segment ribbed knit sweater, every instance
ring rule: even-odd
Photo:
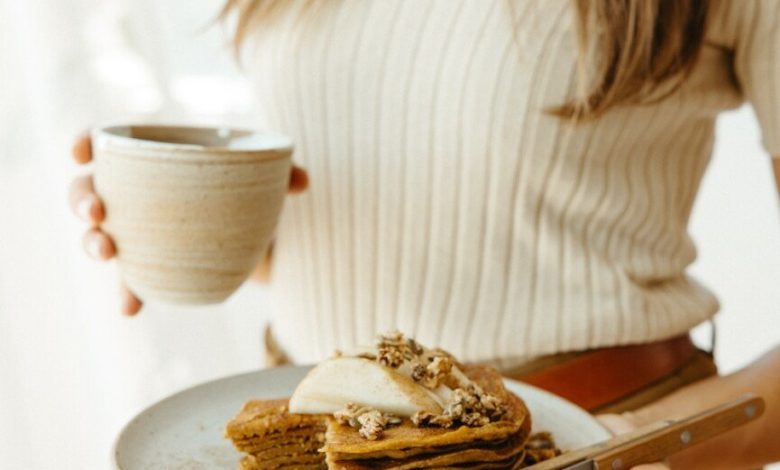
[[[747,0],[716,3],[704,48],[692,74],[678,91],[655,105],[620,105],[592,123],[576,125],[545,113],[546,108],[566,101],[575,92],[577,46],[570,0],[293,0],[257,29],[250,65],[265,126],[288,133],[296,144],[294,159],[310,171],[311,191],[287,202],[275,245],[272,290],[275,337],[295,362],[312,362],[340,349],[371,341],[376,333],[397,328],[428,344],[446,348],[466,360],[520,360],[544,354],[655,340],[679,334],[711,317],[719,307],[714,296],[685,273],[697,254],[687,232],[689,214],[713,146],[714,121],[718,113],[749,100],[757,111],[767,151],[780,156],[780,0]]]

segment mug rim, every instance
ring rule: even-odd
[[[98,145],[106,141],[115,141],[142,148],[201,153],[206,152],[213,152],[234,154],[249,153],[274,152],[291,153],[293,149],[292,139],[286,135],[275,131],[250,129],[230,126],[216,126],[172,124],[113,123],[92,128],[93,145]],[[220,145],[204,145],[192,143],[185,143],[169,142],[136,137],[121,134],[122,129],[129,132],[129,128],[166,129],[184,131],[202,131],[215,133],[222,138],[221,134],[245,134],[244,137],[257,138],[259,142],[254,145],[235,147]]]

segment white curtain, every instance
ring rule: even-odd
[[[79,242],[85,227],[69,213],[66,195],[70,179],[81,171],[69,158],[70,143],[76,132],[106,120],[126,120],[255,125],[248,88],[235,66],[220,26],[208,26],[221,6],[220,0],[0,0],[0,469],[107,469],[112,441],[121,425],[146,405],[174,391],[208,379],[259,367],[262,362],[261,329],[266,314],[262,289],[247,285],[225,305],[198,309],[148,308],[136,319],[123,318],[118,314],[115,267],[86,259]]]
[[[73,133],[104,120],[182,121],[254,126],[249,88],[236,69],[220,27],[205,28],[221,6],[222,0],[0,0],[0,469],[99,469],[108,467],[111,444],[121,425],[145,406],[174,391],[208,379],[259,367],[262,353],[260,331],[268,310],[262,289],[247,285],[225,305],[198,309],[148,308],[135,320],[118,315],[114,266],[93,262],[81,253],[80,237],[84,227],[68,211],[66,196],[68,182],[79,170],[70,162],[69,149]],[[692,228],[702,254],[693,271],[720,294],[724,308],[719,320],[722,347],[718,353],[725,370],[733,370],[780,339],[780,289],[780,225],[768,162],[759,147],[756,126],[748,108],[744,108],[720,121],[716,156],[695,209]]]

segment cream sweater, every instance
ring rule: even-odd
[[[715,297],[684,272],[697,255],[686,230],[689,214],[712,148],[714,120],[719,112],[751,100],[760,119],[767,151],[780,155],[780,0],[746,0],[718,4],[700,60],[682,89],[656,105],[618,107],[594,123],[577,127],[544,113],[546,107],[561,103],[574,91],[576,48],[570,0],[316,0],[304,13],[301,1],[292,1],[257,34],[251,65],[266,126],[289,133],[296,143],[295,159],[310,171],[311,189],[306,195],[289,199],[278,233],[272,282],[275,336],[295,362],[313,362],[339,349],[370,341],[377,332],[398,328],[431,345],[439,345],[468,360],[515,359],[593,347],[650,341],[679,334],[711,317],[719,307]]]

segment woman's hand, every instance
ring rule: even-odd
[[[105,217],[105,209],[94,189],[92,174],[85,174],[74,179],[71,185],[69,197],[70,205],[74,213],[90,226],[82,237],[83,248],[91,257],[101,260],[108,260],[115,256],[116,249],[112,239],[99,228]],[[89,163],[92,159],[91,141],[88,133],[84,133],[77,138],[72,149],[72,156],[77,163],[83,165]],[[142,305],[141,301],[123,285],[120,290],[121,294],[121,311],[127,315],[134,315],[139,311]]]
[[[88,228],[83,237],[83,245],[86,252],[92,257],[99,260],[108,260],[114,257],[116,253],[116,248],[111,238],[99,228],[105,217],[105,209],[99,197],[95,192],[92,174],[88,173],[74,179],[71,185],[69,195],[70,205],[74,213],[88,224]],[[92,161],[92,152],[90,136],[87,132],[77,138],[72,149],[72,155],[77,164],[85,165]],[[121,311],[126,315],[132,316],[139,312],[143,303],[124,285],[121,288]],[[308,187],[308,175],[303,168],[293,166],[290,178],[289,192],[294,194],[304,192]]]
[[[780,344],[748,366],[727,376],[712,377],[686,386],[658,401],[632,412],[625,413],[619,416],[609,415],[599,418],[606,421],[608,426],[620,432],[622,425],[625,429],[641,426],[664,419],[677,419],[694,414],[736,398],[746,393],[751,392],[763,398],[766,404],[764,415],[752,422],[729,431],[669,457],[669,466],[673,469],[698,470],[727,470],[760,468],[767,464],[780,461],[780,448],[777,437],[780,432]]]

